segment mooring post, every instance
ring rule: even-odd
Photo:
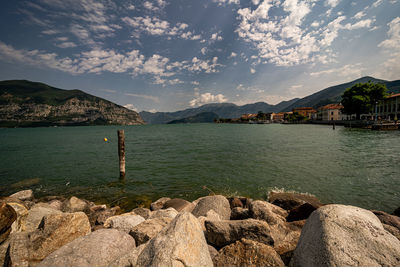
[[[333,130],[335,130],[335,122],[333,122]]]
[[[118,130],[118,148],[119,160],[120,178],[125,178],[125,139],[124,130]]]

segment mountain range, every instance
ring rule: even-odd
[[[248,104],[241,106],[236,105],[232,103],[226,103],[208,104],[195,108],[191,108],[180,111],[172,112],[158,112],[154,113],[143,111],[139,113],[145,122],[152,124],[161,124],[179,120],[185,121],[186,118],[191,118],[201,113],[208,112],[213,112],[221,118],[239,118],[242,114],[255,113],[261,111],[265,113],[272,112],[279,112],[290,111],[294,108],[301,107],[310,107],[317,108],[332,103],[339,103],[341,100],[341,96],[346,89],[351,87],[357,83],[365,83],[370,81],[374,83],[381,83],[387,86],[388,92],[396,93],[400,93],[400,80],[392,81],[387,81],[367,76],[356,80],[327,88],[310,95],[303,98],[297,98],[287,101],[281,102],[275,105],[271,105],[264,102],[259,102],[252,104]]]
[[[23,80],[0,81],[0,127],[22,127],[45,126],[80,125],[129,125],[144,124],[144,122],[138,113],[113,103],[109,101],[83,92],[79,90],[65,90],[49,86],[45,84]]]

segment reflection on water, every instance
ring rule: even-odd
[[[178,197],[190,200],[211,193],[248,196],[254,198],[265,198],[269,190],[276,188],[312,193],[325,202],[352,204],[367,208],[380,209],[391,212],[400,205],[400,197],[399,132],[379,132],[338,127],[334,131],[330,126],[310,125],[240,125],[218,124],[190,124],[186,125],[156,125],[116,127],[110,126],[15,129],[0,129],[0,194],[7,195],[24,188],[34,188],[36,195],[74,195],[96,201],[118,204],[128,208],[138,205],[146,205],[160,196]],[[127,172],[125,181],[119,181],[117,145],[117,130],[121,128],[125,129],[126,143]]]

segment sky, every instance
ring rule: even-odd
[[[175,111],[207,104],[228,102],[240,105],[262,101],[271,104],[309,95],[325,88],[365,76],[388,80],[400,80],[400,0],[179,0],[29,0],[3,0],[0,5],[0,80],[23,79],[45,83],[63,89],[80,89],[136,111]]]

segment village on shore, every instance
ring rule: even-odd
[[[358,120],[355,114],[348,115],[343,112],[343,105],[339,103],[333,103],[322,106],[316,109],[312,107],[298,107],[289,112],[281,112],[277,113],[271,112],[268,113],[260,112],[253,114],[244,114],[239,118],[228,119],[220,118],[213,121],[216,123],[238,123],[261,124],[277,123],[294,124],[302,123],[325,124],[331,124],[342,125],[351,127],[394,130],[392,129],[399,129],[398,118],[400,118],[400,94],[392,94],[381,101],[377,102],[374,110],[367,114],[361,114]]]
[[[267,200],[256,200],[246,197],[227,197],[220,195],[211,195],[200,198],[192,202],[183,199],[163,197],[154,202],[148,207],[138,207],[124,214],[118,206],[112,207],[102,204],[98,204],[72,196],[68,198],[57,196],[52,196],[35,199],[32,190],[28,189],[0,199],[0,266],[78,266],[82,267],[97,266],[186,266],[190,267],[199,266],[302,266],[306,267],[333,266],[400,266],[400,208],[396,209],[392,215],[382,211],[368,210],[353,206],[322,203],[313,195],[290,192],[270,192]]]

